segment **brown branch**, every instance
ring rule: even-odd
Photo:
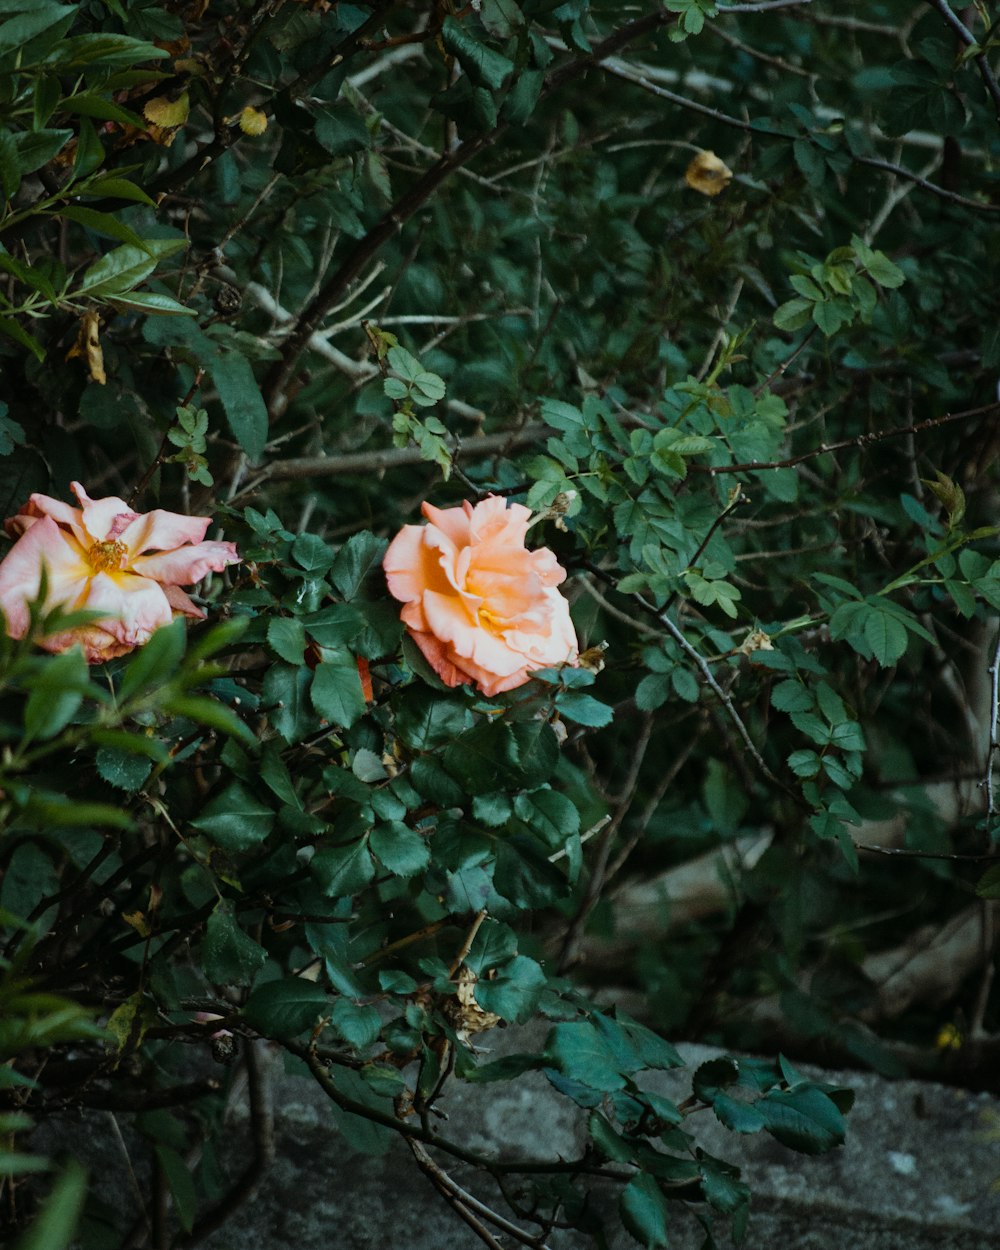
[[[246,1044],[245,1057],[252,1140],[253,1157],[230,1190],[196,1222],[190,1233],[181,1236],[175,1244],[185,1250],[197,1244],[219,1228],[238,1209],[252,1199],[260,1183],[273,1161],[275,1153],[273,1126],[273,1116],[264,1068],[259,1048],[263,1044],[249,1039]]]
[[[500,122],[491,130],[479,136],[465,140],[431,166],[401,198],[396,201],[356,245],[314,298],[297,316],[295,330],[284,345],[281,359],[271,371],[264,388],[264,398],[272,417],[279,415],[285,405],[285,389],[311,337],[346,290],[390,239],[394,237],[448,177],[498,140],[507,131],[508,123]],[[540,98],[546,98],[599,64],[602,60],[639,38],[674,23],[678,15],[658,10],[626,24],[597,45],[591,54],[562,65],[551,74],[542,90]]]
[[[294,458],[276,462],[266,467],[251,485],[255,489],[268,481],[295,480],[375,473],[421,463],[423,457],[418,447],[409,446],[401,448],[389,448],[327,456]],[[509,450],[539,442],[553,430],[543,423],[531,423],[516,431],[489,434],[456,441],[452,454],[453,460],[462,459],[467,460],[495,454],[505,454]]]
[[[752,472],[791,467],[822,455],[852,448],[862,448],[892,438],[912,435],[953,422],[1000,412],[1000,402],[995,402],[976,408],[925,420],[918,423],[860,435],[829,444],[822,444],[817,448],[779,461],[767,462],[748,462],[723,466],[688,464],[689,471],[705,473],[713,475],[738,472]]]

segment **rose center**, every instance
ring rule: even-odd
[[[88,553],[88,559],[95,572],[116,572],[121,570],[127,553],[127,548],[125,544],[119,541],[106,541],[93,544]]]

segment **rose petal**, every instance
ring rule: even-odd
[[[147,551],[170,552],[186,544],[198,544],[202,542],[211,522],[211,518],[186,516],[158,509],[146,514],[136,516],[132,522],[120,535],[122,541],[126,543],[131,556],[135,557]]]
[[[117,539],[124,528],[138,516],[125,501],[117,497],[111,496],[95,500],[90,498],[83,486],[77,482],[71,482],[70,487],[81,503],[82,515],[82,524],[94,543]]]
[[[207,613],[192,601],[190,597],[177,586],[163,584],[162,588],[165,596],[174,614],[183,614],[199,620],[206,619]]]
[[[150,578],[165,585],[185,585],[197,583],[210,571],[217,572],[240,560],[234,544],[230,542],[202,542],[192,546],[181,547],[175,550],[165,550],[152,555],[140,555],[131,560],[131,570],[143,577]]]
[[[404,602],[419,600],[425,590],[431,588],[446,594],[454,585],[454,571],[449,578],[446,566],[454,564],[454,548],[447,536],[428,527],[406,525],[390,544],[383,559],[383,566],[390,592],[396,598]]]
[[[22,638],[29,628],[30,614],[27,604],[38,598],[43,566],[46,572],[46,608],[60,603],[70,608],[79,606],[79,599],[85,590],[90,571],[79,545],[49,517],[42,517],[29,527],[14,545],[0,564],[0,605],[6,617],[8,634],[15,638]]]
[[[458,548],[468,545],[471,540],[470,518],[473,509],[467,504],[457,508],[440,509],[425,501],[421,506],[422,514]]]
[[[91,580],[86,599],[80,606],[100,612],[108,618],[98,623],[120,642],[132,647],[147,641],[153,631],[172,620],[172,611],[163,589],[155,581],[127,573],[96,573]]]

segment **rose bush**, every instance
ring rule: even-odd
[[[492,696],[522,685],[536,669],[577,661],[577,642],[567,603],[557,589],[567,575],[548,548],[528,551],[524,544],[532,512],[526,507],[492,495],[475,506],[466,501],[460,508],[439,509],[426,502],[421,507],[429,523],[425,526],[406,525],[389,546],[383,564],[391,593],[405,604],[400,615],[408,631],[438,675],[449,687],[472,682],[486,695]]]
[[[44,574],[44,611],[59,607],[67,611],[92,610],[102,614],[98,620],[37,639],[47,651],[60,652],[80,642],[88,663],[98,663],[124,654],[147,641],[153,632],[179,614],[202,620],[206,615],[180,587],[200,581],[210,571],[218,571],[240,560],[233,542],[203,542],[211,518],[186,516],[158,509],[146,514],[137,513],[118,497],[91,499],[83,486],[75,481],[70,485],[80,504],[79,509],[43,494],[33,494],[23,509],[5,522],[6,531],[18,539],[0,564],[0,605],[6,618],[7,632],[14,638],[23,638],[31,627],[30,604],[39,598]]]

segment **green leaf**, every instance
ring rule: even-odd
[[[105,301],[118,311],[133,311],[149,315],[193,317],[197,315],[195,309],[186,307],[171,297],[161,293],[145,291],[132,291],[104,297]]]
[[[441,30],[442,41],[449,52],[456,57],[465,72],[476,86],[499,90],[514,71],[514,63],[493,49],[475,40],[455,18],[447,16]]]
[[[264,983],[252,991],[241,1013],[248,1025],[260,1034],[281,1040],[292,1038],[314,1027],[319,1018],[329,1014],[331,1003],[326,991],[316,983],[300,977],[292,977]]]
[[[153,767],[152,760],[130,751],[112,747],[102,747],[96,752],[95,761],[97,770],[102,779],[111,785],[130,793],[134,793],[139,790],[149,775]]]
[[[115,239],[138,251],[145,253],[144,241],[134,230],[114,215],[79,205],[67,205],[59,209],[59,215],[73,221],[102,236]],[[95,289],[89,289],[85,293],[95,299],[104,299],[114,292],[114,287],[99,287]],[[127,285],[122,292],[128,290]]]
[[[518,955],[503,966],[497,976],[488,980],[481,979],[476,986],[475,999],[484,1010],[491,1011],[512,1023],[526,1023],[534,1014],[547,983],[547,978],[541,966],[534,960],[524,956]]]
[[[313,674],[307,667],[280,663],[272,666],[268,671],[263,682],[262,693],[271,725],[289,744],[296,743],[316,728],[316,718],[312,711],[309,695]]]
[[[430,852],[426,841],[421,835],[399,821],[391,821],[377,826],[372,833],[370,840],[371,851],[390,873],[396,876],[408,878],[425,869],[430,861]]]
[[[715,1094],[712,1103],[712,1108],[717,1118],[723,1126],[732,1131],[745,1134],[756,1133],[766,1126],[766,1119],[754,1105],[738,1100],[722,1092]]]
[[[315,670],[310,690],[310,698],[317,713],[328,722],[347,729],[365,713],[367,706],[355,657],[348,653],[334,653],[324,652],[324,658]]]
[[[267,952],[238,925],[232,905],[221,901],[207,920],[205,936],[201,947],[204,970],[210,981],[220,985],[248,986],[267,960]]]
[[[201,814],[190,822],[193,827],[209,835],[218,845],[231,852],[250,850],[266,839],[274,824],[275,812],[239,781],[232,783],[206,805]]]
[[[896,663],[906,652],[908,640],[907,630],[897,617],[889,611],[881,608],[872,607],[865,613],[863,629],[865,639],[870,647],[875,658],[882,667],[887,667]]]
[[[1000,898],[1000,865],[994,865],[985,872],[976,885],[976,894],[980,897],[986,899]]]
[[[773,323],[777,328],[791,332],[797,331],[807,325],[811,319],[814,303],[810,300],[802,298],[796,298],[781,305],[775,312],[772,318]]]
[[[124,704],[168,682],[176,673],[184,654],[186,643],[186,627],[183,619],[178,619],[154,632],[148,642],[133,655],[121,677],[117,693],[119,703]]]
[[[388,545],[385,539],[378,538],[370,532],[364,531],[350,537],[340,550],[330,569],[330,579],[343,599],[348,602],[354,599],[366,577],[379,566]]]
[[[552,1064],[559,1072],[595,1090],[610,1091],[624,1088],[626,1083],[613,1052],[595,1027],[588,1022],[566,1022],[556,1024],[550,1032],[546,1045],[546,1053]]]
[[[268,437],[268,414],[249,360],[240,353],[222,350],[212,361],[205,362],[210,372],[223,407],[228,425],[235,439],[250,460],[257,461],[263,453]]]
[[[336,1032],[351,1046],[357,1050],[363,1050],[370,1046],[378,1039],[381,1029],[381,1018],[376,1007],[359,1005],[344,997],[340,997],[334,1004],[331,1015],[331,1023]]]
[[[183,240],[143,240],[140,245],[127,245],[114,249],[90,266],[83,275],[74,295],[107,296],[123,293],[132,289],[152,273],[159,261],[175,253],[184,246]],[[89,213],[94,210],[73,210]]]
[[[763,1117],[766,1130],[784,1145],[806,1154],[822,1154],[843,1143],[845,1128],[841,1112],[831,1098],[816,1087],[804,1086],[786,1092],[773,1090],[757,1102],[756,1107]]]
[[[75,646],[60,654],[45,660],[39,677],[34,681],[24,712],[24,721],[27,738],[42,740],[53,738],[66,727],[78,710],[85,694],[90,690],[88,668],[81,649]]]
[[[40,1211],[15,1246],[15,1250],[66,1250],[73,1239],[87,1193],[87,1173],[79,1163],[74,1160],[68,1163],[45,1200]]]
[[[186,1233],[192,1230],[197,1212],[198,1200],[193,1178],[182,1156],[174,1149],[164,1143],[157,1143],[154,1148],[166,1179],[180,1223]]]
[[[70,129],[44,129],[36,131],[20,132],[12,135],[17,154],[17,160],[20,173],[23,176],[33,173],[47,164],[56,156],[73,136],[74,132]],[[2,28],[0,28],[0,37],[2,37]]]
[[[568,720],[590,727],[604,727],[611,723],[613,716],[612,709],[588,694],[575,691],[563,691],[556,696],[555,704],[561,716]]]
[[[649,1174],[640,1174],[632,1179],[622,1192],[619,1201],[619,1209],[624,1227],[642,1246],[655,1250],[668,1246],[668,1207],[656,1179]]]
[[[269,621],[267,629],[267,641],[272,650],[283,660],[292,665],[301,665],[304,661],[304,654],[306,642],[305,629],[301,620],[294,617],[274,617]]]
[[[323,892],[332,897],[344,897],[353,895],[365,887],[374,878],[375,868],[367,843],[367,839],[362,839],[357,842],[341,847],[325,847],[317,851],[310,862],[310,870]]]
[[[29,350],[39,362],[44,361],[46,354],[45,350],[37,340],[21,327],[17,321],[9,317],[0,317],[0,333],[5,335]]]

